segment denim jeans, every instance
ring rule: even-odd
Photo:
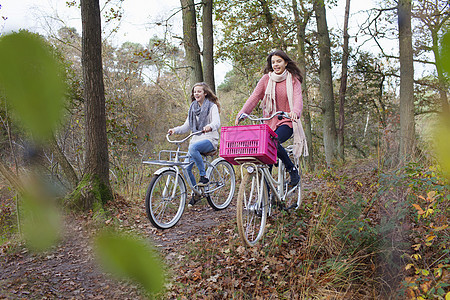
[[[282,125],[275,130],[275,133],[277,133],[278,137],[277,155],[281,160],[285,166],[288,171],[292,169],[294,165],[290,159],[286,151],[282,146],[281,144],[288,140],[292,135],[293,133],[293,129],[287,125]]]
[[[201,153],[207,153],[213,151],[215,148],[209,140],[202,140],[197,142],[190,145],[188,150],[189,160],[191,163],[188,165],[187,170],[191,181],[194,186],[196,185],[196,181],[195,177],[192,172],[194,162],[197,167],[199,171],[199,176],[205,176],[206,174],[205,168],[202,157]]]

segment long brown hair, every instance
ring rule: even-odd
[[[270,72],[273,72],[272,63],[272,56],[278,56],[284,59],[287,64],[286,69],[302,83],[303,79],[299,68],[296,64],[284,51],[280,50],[275,50],[268,55],[267,59],[267,63],[264,70],[264,74],[266,74]]]
[[[207,99],[215,104],[216,104],[220,112],[220,105],[217,97],[207,83],[203,82],[198,82],[193,85],[191,92],[191,101],[195,101],[194,93],[194,89],[196,86],[200,86],[202,87],[205,94],[205,98],[209,98]]]

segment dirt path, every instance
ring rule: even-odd
[[[144,230],[154,241],[157,246],[166,250],[174,250],[181,247],[189,241],[201,235],[207,234],[211,228],[220,224],[226,222],[235,217],[235,199],[226,210],[216,211],[209,207],[205,200],[202,200],[202,202],[197,204],[193,208],[186,209],[182,217],[176,226],[167,230],[158,230],[153,227],[149,221]]]
[[[30,253],[24,248],[19,249],[12,254],[4,249],[0,253],[0,299],[138,299],[143,298],[137,286],[117,281],[101,271],[96,264],[89,238],[92,233],[88,230],[84,219],[70,217],[66,223],[66,232],[64,240],[51,251],[38,255]],[[143,208],[135,218],[128,219],[129,224],[150,238],[163,254],[169,256],[174,254],[190,240],[198,236],[206,234],[213,227],[234,217],[235,213],[234,202],[227,210],[215,211],[210,208],[205,200],[190,209],[186,209],[180,221],[174,228],[164,231],[155,229],[147,219]]]
[[[25,248],[14,254],[10,255],[1,254],[0,259],[0,299],[6,299],[120,299],[139,299],[139,291],[133,286],[117,282],[100,271],[95,264],[89,239],[89,234],[80,220],[71,220],[66,225],[66,234],[64,239],[54,250],[38,255],[29,253]]]
[[[0,299],[144,299],[139,288],[126,282],[119,282],[98,268],[94,259],[90,237],[94,232],[90,223],[93,217],[68,217],[66,224],[66,233],[63,241],[51,251],[38,255],[30,253],[24,247],[8,251],[0,248]],[[125,228],[134,230],[151,240],[160,249],[163,256],[169,260],[182,251],[184,246],[190,241],[207,236],[215,226],[227,224],[232,231],[234,227],[236,197],[227,209],[215,212],[204,199],[192,208],[186,208],[182,217],[176,226],[167,230],[159,230],[154,228],[146,216],[143,201],[137,207],[125,201],[116,201],[114,205],[117,213],[114,218],[119,218]],[[4,248],[11,246],[7,244]]]

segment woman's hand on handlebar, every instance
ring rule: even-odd
[[[241,121],[244,119],[248,118],[253,121],[267,121],[277,116],[279,120],[283,120],[281,119],[286,118],[290,119],[295,122],[298,120],[299,116],[294,112],[289,112],[277,111],[272,114],[272,115],[261,118],[258,118],[254,116],[243,113],[242,114],[237,116],[235,122],[236,127],[239,123]]]
[[[167,133],[169,135],[171,135],[175,133],[173,129],[169,129]]]
[[[236,116],[235,122],[235,126],[236,126],[243,120],[248,117],[248,115],[244,113],[241,114]]]

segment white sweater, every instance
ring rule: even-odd
[[[210,109],[208,116],[207,125],[205,126],[210,126],[212,129],[212,131],[193,136],[190,141],[190,144],[203,140],[207,139],[213,144],[214,148],[217,148],[219,140],[219,130],[221,125],[220,121],[220,117],[217,105],[213,104]],[[173,128],[175,134],[184,134],[190,132],[189,121],[189,115],[184,124],[180,126]]]

